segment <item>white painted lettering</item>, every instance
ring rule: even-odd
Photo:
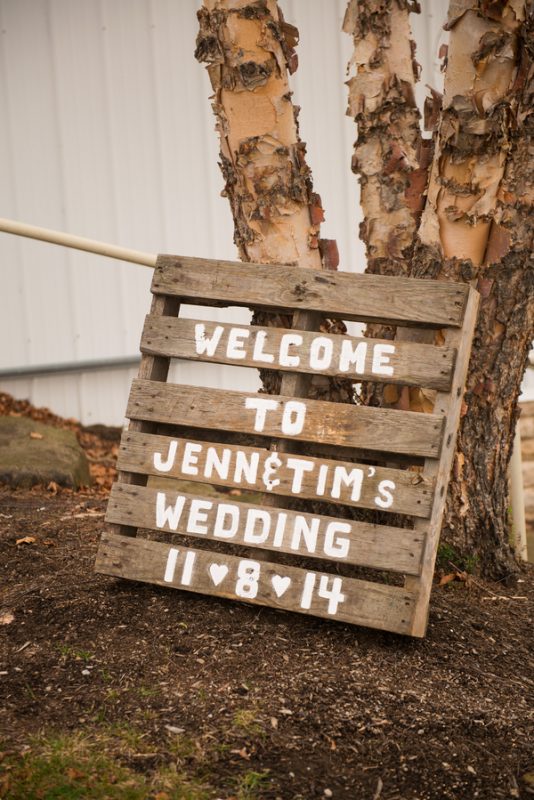
[[[272,453],[264,462],[264,468],[262,480],[268,492],[272,491],[275,487],[281,483],[280,479],[272,477],[283,463],[276,453]]]
[[[313,591],[316,579],[316,573],[312,572],[308,572],[305,577],[303,590],[301,598],[300,604],[303,609],[310,609],[312,603]]]
[[[251,485],[255,484],[257,480],[257,476],[260,454],[257,452],[253,452],[248,455],[242,451],[237,451],[235,461],[234,482],[240,483],[244,480]]]
[[[333,483],[330,495],[334,498],[340,498],[342,484],[348,488],[352,483],[351,499],[357,502],[360,498],[362,485],[364,474],[362,469],[354,468],[349,472],[344,466],[335,466],[334,473]]]
[[[238,531],[240,511],[236,505],[222,503],[218,505],[214,526],[213,533],[214,538],[227,539],[233,538]]]
[[[354,372],[357,374],[363,374],[365,370],[365,362],[367,351],[367,342],[363,341],[358,343],[353,350],[351,339],[342,341],[339,368],[341,372],[348,372],[351,366],[354,365]]]
[[[253,360],[262,362],[267,363],[274,363],[274,355],[267,353],[263,350],[267,333],[264,331],[259,331],[256,336],[253,352]]]
[[[185,556],[183,569],[182,571],[181,584],[186,586],[191,585],[192,574],[194,563],[196,558],[196,554],[192,551],[188,551]]]
[[[292,469],[294,474],[291,489],[294,494],[301,492],[304,473],[313,471],[314,467],[314,463],[304,459],[289,457],[287,457],[286,464],[288,469]]]
[[[215,447],[208,447],[206,454],[206,457],[204,469],[204,476],[207,478],[211,478],[214,469],[221,480],[227,480],[229,472],[231,455],[232,455],[231,450],[224,448],[220,455]]]
[[[294,436],[300,434],[303,430],[306,413],[306,407],[304,403],[297,401],[288,401],[285,405],[283,413],[281,426],[283,434]]]
[[[393,366],[387,366],[390,362],[390,358],[387,354],[395,354],[395,346],[387,344],[376,344],[373,349],[372,370],[373,374],[392,376],[394,372]]]
[[[266,542],[268,538],[271,524],[271,517],[269,512],[261,509],[249,509],[247,516],[246,524],[243,539],[244,543],[257,544],[262,544]],[[256,530],[256,525],[260,525],[260,530]]]
[[[323,548],[326,555],[339,558],[346,558],[349,551],[350,541],[346,538],[338,538],[338,534],[342,533],[349,534],[351,531],[351,525],[348,523],[335,521],[328,524],[325,535]]]
[[[275,410],[279,405],[278,401],[268,399],[260,397],[248,397],[245,401],[245,408],[255,410],[256,414],[254,426],[254,431],[261,432],[264,430],[267,411]]]
[[[199,356],[205,354],[211,357],[214,356],[217,347],[219,343],[224,330],[223,326],[216,326],[210,339],[206,335],[206,326],[200,322],[195,325],[195,340],[196,352]]]
[[[328,465],[322,464],[319,469],[319,473],[316,490],[316,494],[320,496],[324,495],[326,485],[326,481],[329,469]]]
[[[292,346],[302,346],[303,338],[300,334],[290,334],[284,334],[281,339],[279,354],[279,363],[281,366],[292,367],[297,367],[300,363],[300,356],[289,355],[289,348]]]
[[[249,337],[250,333],[250,329],[242,328],[232,328],[229,333],[226,354],[228,358],[243,359],[246,357],[246,352],[243,348],[243,340]]]
[[[260,563],[252,560],[244,559],[239,562],[238,569],[238,579],[236,583],[235,591],[238,596],[243,598],[250,599],[255,598],[258,592],[258,584],[260,573]]]
[[[338,604],[344,602],[346,596],[341,593],[342,583],[342,579],[339,577],[332,578],[332,588],[328,589],[329,577],[325,575],[321,575],[319,585],[318,596],[325,599],[328,599],[328,613],[334,615],[337,611]]]
[[[333,344],[332,340],[325,337],[316,337],[313,341],[310,350],[310,367],[315,370],[326,370],[330,365],[332,358],[333,348]]]
[[[174,463],[178,444],[176,440],[171,440],[166,460],[163,462],[162,454],[156,451],[153,456],[154,468],[161,472],[167,472],[171,470]]]
[[[191,503],[187,526],[187,532],[194,534],[207,534],[208,530],[206,524],[208,517],[206,512],[210,511],[214,502],[200,499],[193,499]]]
[[[181,473],[194,476],[198,475],[198,454],[202,451],[203,447],[201,444],[197,444],[193,442],[186,442],[184,449],[182,461]]]
[[[303,537],[308,552],[315,553],[319,526],[320,522],[319,518],[315,517],[307,518],[301,515],[295,515],[293,534],[291,542],[291,549],[295,550],[299,550],[301,545],[301,540]]]
[[[176,564],[179,551],[175,548],[171,548],[168,554],[164,576],[164,581],[170,583],[173,581]]]
[[[378,495],[374,497],[374,501],[380,508],[389,508],[393,503],[394,498],[392,492],[395,490],[396,486],[394,482],[389,480],[382,480],[378,486]]]
[[[156,499],[156,526],[161,529],[167,525],[173,532],[177,529],[183,510],[186,498],[179,494],[174,505],[166,506],[166,494],[158,491]]]
[[[277,520],[276,527],[273,538],[273,546],[278,547],[282,547],[285,530],[286,523],[287,519],[287,514],[283,512],[279,512]]]

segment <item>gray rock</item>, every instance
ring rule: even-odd
[[[72,431],[55,428],[33,421],[28,418],[6,416],[0,418],[0,482],[17,487],[29,487],[36,484],[47,484],[52,481],[60,485],[76,489],[83,485],[89,485],[91,481],[88,462],[84,452]],[[39,437],[31,437],[32,432]]]

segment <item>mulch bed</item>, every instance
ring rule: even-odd
[[[0,630],[0,751],[19,752],[41,731],[90,733],[96,726],[125,722],[143,731],[144,744],[135,767],[149,774],[156,764],[173,759],[167,740],[176,730],[188,737],[205,757],[203,780],[210,798],[232,798],[235,775],[246,769],[269,776],[256,798],[346,798],[352,800],[415,800],[451,798],[526,798],[534,795],[534,665],[532,615],[534,607],[534,569],[526,566],[513,585],[491,584],[467,576],[433,588],[429,632],[422,642],[399,636],[95,575],[92,569],[118,448],[118,430],[87,428],[0,394],[0,414],[16,413],[75,430],[90,459],[95,485],[75,493],[52,484],[23,491],[0,487],[0,536],[2,559]]]

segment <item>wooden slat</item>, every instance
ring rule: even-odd
[[[293,372],[281,372],[279,395],[304,398],[308,396],[312,381],[312,374]],[[317,312],[302,310],[297,310],[292,315],[291,325],[294,329],[308,332],[320,330],[321,317]],[[264,506],[287,506],[290,501],[286,498],[267,493],[264,497]],[[275,440],[270,441],[270,450],[277,453],[284,453],[289,451],[292,445],[289,440]],[[267,560],[271,560],[273,556],[269,555]]]
[[[351,320],[375,321],[436,326],[460,326],[467,296],[467,287],[463,284],[364,274],[352,274],[293,267],[232,262],[175,256],[159,255],[151,289],[156,294],[179,296],[182,300],[209,304],[238,305],[263,309],[316,311],[326,315]]]
[[[190,548],[182,548],[143,539],[118,536],[104,533],[97,554],[96,571],[114,576],[262,605],[405,634],[409,631],[414,602],[414,595],[405,589],[291,567]],[[344,599],[336,605],[331,599],[319,595],[322,580],[326,584],[322,589],[333,590],[335,584]],[[254,565],[258,572],[259,582],[240,580],[247,568]],[[173,569],[173,556],[176,560]]]
[[[266,436],[306,441],[317,440],[329,444],[388,452],[438,457],[444,418],[440,415],[355,406],[312,400],[298,400],[288,397],[163,384],[151,381],[134,380],[126,412],[129,418],[196,427],[262,434]],[[303,430],[293,435],[283,431],[281,427],[284,412],[295,411],[297,402],[300,408],[306,408]],[[275,410],[267,411],[263,426],[258,431],[257,413],[252,407],[246,408],[246,400],[256,403],[270,401],[279,403]]]
[[[112,488],[106,516],[106,522],[126,524],[148,529],[168,531],[205,539],[327,560],[416,575],[419,571],[424,532],[362,522],[239,502],[230,497],[204,497],[181,492],[115,484]],[[263,536],[245,535],[247,520],[251,527],[257,516],[269,520],[267,539],[262,543]],[[158,495],[165,497],[159,503],[181,510],[174,519],[166,515],[164,524],[158,525],[156,506]],[[234,535],[220,535],[221,524]],[[309,537],[297,535],[304,524]],[[256,533],[264,531],[261,521],[255,527]],[[201,516],[200,529],[195,517],[200,511]],[[237,521],[238,525],[234,533],[231,524]],[[226,512],[225,522],[222,515]]]
[[[288,329],[241,326],[197,320],[150,316],[146,318],[141,344],[141,352],[149,354],[177,358],[260,368],[272,368],[280,371],[319,374],[352,379],[356,382],[365,380],[427,387],[446,391],[450,388],[455,353],[453,349],[428,345],[313,333]],[[206,348],[206,342],[212,342],[214,348]],[[301,339],[295,344],[295,334]]]
[[[446,342],[458,349],[451,393],[439,393],[436,399],[435,408],[446,416],[446,421],[442,453],[439,461],[427,460],[423,472],[424,478],[433,478],[436,482],[430,525],[424,524],[427,531],[423,554],[422,572],[420,578],[407,578],[406,587],[416,593],[417,599],[410,634],[422,638],[425,634],[427,625],[429,602],[439,539],[447,495],[447,490],[454,454],[472,343],[477,317],[479,294],[474,289],[470,289],[463,327],[460,331],[450,330],[445,332]],[[417,529],[420,522],[416,522]]]
[[[421,474],[405,470],[377,467],[348,462],[314,458],[278,451],[274,453],[266,449],[144,434],[127,431],[122,435],[118,464],[121,470],[270,493],[274,495],[317,500],[422,517],[429,516],[433,495],[433,481],[423,481]],[[226,463],[226,470],[221,477],[213,466],[215,456],[218,462]],[[240,462],[251,465],[250,475],[245,475],[239,467]],[[156,468],[155,453],[160,454],[156,463],[164,462],[165,470]],[[175,455],[166,468],[169,452]]]
[[[139,379],[145,379],[166,382],[170,365],[170,358],[142,354],[138,375]],[[154,296],[151,301],[151,315],[153,319],[159,316],[176,316],[179,311],[179,300],[175,297]],[[118,479],[121,483],[142,485],[146,484],[146,476],[135,473],[119,472]],[[154,430],[153,423],[141,420],[132,420],[128,426],[131,431],[149,432]],[[136,531],[133,527],[120,526],[116,532],[123,535],[135,536]]]

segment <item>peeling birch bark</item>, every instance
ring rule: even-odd
[[[476,267],[482,264],[486,249],[491,221],[496,211],[497,195],[503,175],[508,150],[513,100],[511,94],[517,69],[518,37],[524,17],[524,2],[492,3],[481,0],[475,4],[469,0],[454,0],[450,7],[447,27],[451,30],[442,114],[426,203],[419,231],[421,243],[430,247],[437,247],[446,259],[470,260]]]
[[[349,91],[347,115],[354,118],[358,128],[358,137],[353,149],[352,171],[360,177],[361,198],[364,220],[360,227],[360,236],[366,245],[367,257],[367,271],[380,274],[409,274],[409,262],[422,209],[433,142],[421,138],[420,116],[415,100],[415,87],[419,68],[415,60],[415,45],[412,39],[409,12],[419,10],[418,5],[401,0],[349,0],[342,29],[352,37],[354,50],[347,69],[353,73],[347,83]],[[397,404],[401,391],[400,387],[368,383],[362,386],[362,398],[366,404],[387,406]],[[394,338],[396,331],[391,327],[368,325],[366,335],[376,338]],[[405,336],[411,337],[414,332],[404,331]],[[415,390],[411,393],[419,399],[419,393]]]
[[[444,529],[445,538],[462,553],[477,557],[482,573],[499,578],[517,569],[509,542],[507,472],[518,411],[517,400],[534,330],[533,198],[534,194],[533,35],[533,0],[451,0],[447,27],[451,30],[443,99],[434,91],[425,111],[431,128],[436,127],[435,148],[426,202],[412,252],[407,245],[392,271],[422,277],[473,282],[483,295],[467,388]],[[351,1],[348,9],[364,9],[371,22],[358,22],[361,39],[369,38],[372,25],[391,31],[381,17],[403,8],[407,4],[372,0]],[[395,387],[387,387],[382,402],[421,411],[431,410],[434,394],[415,389],[403,390],[399,398]],[[368,247],[371,271],[388,271],[380,245],[371,238],[372,226],[364,224],[361,231]],[[379,86],[384,84],[383,58],[368,57],[362,71],[372,71],[378,62]],[[358,126],[366,133],[372,114],[360,100]],[[382,203],[375,189],[375,199],[363,207],[371,220]],[[392,219],[383,203],[386,224]],[[389,177],[384,160],[382,181]],[[413,208],[405,201],[405,214]],[[381,233],[387,242],[388,227]],[[402,204],[401,191],[395,197]]]
[[[348,68],[354,72],[347,83],[349,90],[347,115],[353,117],[358,127],[358,138],[355,144],[351,170],[360,176],[361,200],[364,216],[360,234],[366,245],[369,271],[384,274],[406,272],[422,207],[423,192],[426,184],[426,169],[420,164],[423,157],[418,111],[415,100],[414,89],[418,71],[409,21],[409,10],[415,5],[402,0],[349,0],[342,29],[352,37],[355,48]]]
[[[509,501],[507,476],[518,415],[518,397],[534,333],[534,9],[534,3],[529,3],[527,20],[519,31],[516,46],[518,61],[512,77],[510,119],[506,149],[509,153],[502,178],[498,187],[482,264],[473,266],[471,279],[476,280],[482,299],[473,359],[467,384],[466,411],[459,433],[455,467],[456,480],[452,483],[446,520],[449,538],[465,551],[468,547],[478,556],[485,571],[500,576],[516,567],[511,558],[508,515]]]
[[[534,331],[534,263],[532,259],[534,175],[533,155],[534,100],[532,2],[451,2],[448,26],[451,30],[444,100],[428,194],[412,265],[413,276],[474,282],[482,298],[455,460],[444,529],[445,538],[460,551],[476,557],[484,574],[500,578],[517,570],[509,540],[507,473],[518,412],[517,401]]]
[[[320,224],[324,217],[320,197],[313,190],[311,175],[305,156],[305,146],[299,136],[297,117],[299,108],[292,103],[288,76],[297,69],[297,57],[294,48],[298,40],[298,30],[286,22],[275,0],[205,0],[198,14],[200,26],[195,55],[200,62],[206,63],[213,91],[212,103],[220,139],[221,168],[225,181],[224,193],[229,199],[234,220],[234,238],[241,260],[304,266],[316,269],[336,269],[338,262],[337,246],[333,240],[320,240]],[[315,381],[310,396],[325,396],[346,401],[352,401],[352,386],[344,381]],[[267,370],[260,372],[266,391],[278,393],[280,385],[280,375]],[[257,313],[256,323],[289,326],[288,320]],[[330,323],[327,330],[340,332],[345,328],[339,323]]]

